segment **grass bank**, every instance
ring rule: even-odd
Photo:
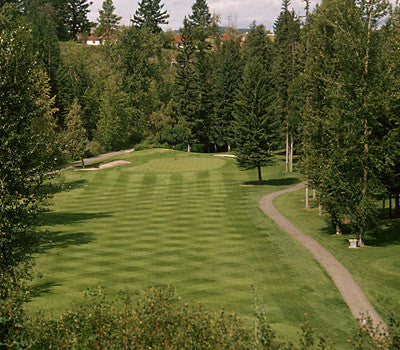
[[[365,237],[365,247],[357,249],[349,249],[348,238],[355,238],[355,235],[351,236],[346,235],[340,236],[332,235],[327,233],[325,217],[318,215],[318,209],[315,202],[311,199],[312,210],[305,209],[305,189],[294,193],[289,193],[279,197],[274,201],[278,210],[300,229],[314,238],[333,254],[351,273],[379,314],[387,321],[388,311],[394,307],[400,308],[400,219],[383,222],[375,233],[371,233]]]

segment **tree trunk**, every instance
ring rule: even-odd
[[[383,196],[382,203],[382,213],[381,215],[382,219],[385,219],[385,204],[386,200],[385,196]]]
[[[313,198],[315,201],[316,197],[316,189],[313,189]]]
[[[189,154],[191,152],[191,148],[190,144],[188,144],[187,151]]]
[[[85,168],[84,158],[81,158],[82,163],[82,167]]]
[[[311,208],[309,206],[309,184],[308,175],[306,178],[306,192],[305,203],[306,209],[307,209]]]
[[[395,214],[396,216],[400,215],[400,201],[399,194],[396,194],[395,197]]]
[[[262,166],[258,165],[258,179],[259,185],[262,185],[262,176],[261,167]]]
[[[231,152],[231,146],[232,145],[228,144],[228,152]]]
[[[390,192],[389,197],[389,217],[391,220],[393,216],[392,215],[392,208],[393,210],[392,205],[392,195]]]
[[[293,136],[294,135],[290,134],[290,150],[289,167],[289,171],[292,172],[293,172],[293,163],[294,147],[294,141]]]
[[[322,216],[323,214],[323,209],[321,204],[319,204],[319,215]]]
[[[339,223],[337,221],[336,226],[336,235],[341,235],[342,233],[342,231]]]
[[[284,171],[288,172],[289,170],[289,166],[288,168],[289,162],[289,127],[287,123],[286,138],[286,170]]]
[[[214,144],[214,153],[217,153],[217,146],[218,145]]]

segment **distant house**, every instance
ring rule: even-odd
[[[86,44],[88,45],[97,46],[102,44],[100,37],[94,36],[88,36],[86,40]]]
[[[110,40],[115,40],[116,38],[116,36],[112,35],[107,35],[108,31],[109,30],[105,30],[99,37],[97,36],[93,36],[91,35],[87,37],[83,36],[78,36],[78,40],[79,42],[83,42],[86,41],[86,44],[92,46],[96,46],[103,45],[105,41]]]

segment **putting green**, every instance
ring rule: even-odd
[[[295,241],[269,220],[259,208],[258,201],[264,195],[293,185],[299,181],[296,175],[284,173],[282,160],[263,170],[265,186],[245,186],[257,180],[257,171],[239,172],[234,159],[214,157],[210,155],[190,154],[168,150],[147,150],[114,158],[131,161],[129,165],[93,172],[64,171],[56,181],[60,184],[50,203],[49,212],[43,215],[44,229],[49,231],[51,242],[43,246],[44,251],[35,261],[44,278],[35,281],[35,290],[29,309],[62,314],[73,300],[80,300],[80,291],[102,285],[111,296],[123,288],[134,293],[152,286],[170,284],[176,287],[177,293],[189,302],[201,302],[209,307],[239,314],[250,325],[253,321],[253,287],[264,302],[268,318],[280,335],[294,339],[306,313],[319,334],[331,330],[340,348],[346,347],[346,341],[355,322],[332,281],[314,259]]]
[[[227,161],[215,157],[211,158],[210,157],[204,158],[196,156],[190,157],[184,155],[180,155],[175,157],[168,157],[165,159],[156,159],[142,165],[135,167],[130,168],[135,172],[142,173],[164,173],[187,172],[206,171],[215,170],[225,165]]]

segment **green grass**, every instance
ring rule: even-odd
[[[201,302],[209,307],[239,314],[248,323],[253,319],[253,286],[265,304],[268,317],[279,334],[294,339],[306,313],[318,333],[332,331],[340,344],[338,348],[346,347],[346,340],[355,323],[346,305],[328,275],[302,247],[267,218],[257,203],[263,195],[291,186],[299,181],[296,175],[283,173],[284,166],[281,160],[273,166],[264,169],[265,186],[252,186],[257,177],[256,171],[238,172],[234,159],[198,154],[190,154],[168,150],[147,150],[104,160],[101,164],[116,159],[127,159],[133,164],[94,172],[64,171],[56,181],[55,193],[48,212],[43,215],[44,229],[48,229],[52,242],[44,246],[45,251],[36,258],[37,265],[43,275],[42,279],[35,281],[35,290],[28,309],[59,314],[70,306],[71,301],[79,299],[81,290],[101,285],[112,295],[122,288],[133,292],[157,285],[172,284],[185,301]]]
[[[355,250],[349,248],[348,238],[355,238],[355,235],[347,235],[339,236],[328,234],[324,217],[318,215],[318,209],[314,208],[310,210],[305,210],[305,190],[294,193],[289,193],[277,198],[275,204],[279,211],[299,228],[316,239],[336,257],[351,273],[379,314],[387,321],[388,311],[394,307],[400,308],[400,219],[383,223],[379,228],[376,233],[367,235],[365,240],[366,246]],[[317,206],[311,199],[310,204]]]

